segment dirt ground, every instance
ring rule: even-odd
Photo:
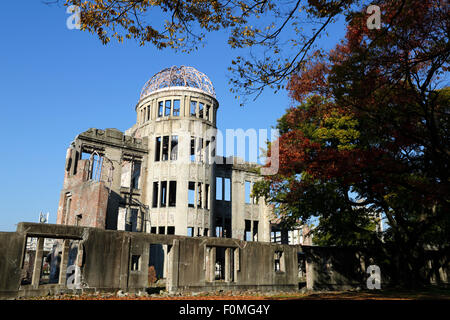
[[[410,291],[406,290],[388,290],[366,291],[334,291],[318,292],[296,293],[265,293],[249,292],[233,293],[229,292],[211,293],[186,293],[182,295],[178,294],[169,294],[165,292],[158,294],[129,294],[120,292],[116,293],[102,293],[75,295],[70,295],[66,294],[62,295],[28,298],[32,300],[437,300],[450,300],[450,289],[440,289],[435,288],[431,289]]]

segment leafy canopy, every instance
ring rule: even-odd
[[[349,22],[346,38],[332,51],[309,61],[307,66],[292,77],[288,86],[290,96],[300,104],[290,108],[278,122],[280,154],[280,171],[257,186],[257,193],[276,205],[277,214],[286,221],[307,220],[313,217],[319,218],[319,226],[316,230],[320,243],[372,244],[383,241],[405,247],[404,255],[426,244],[447,245],[450,236],[449,211],[450,192],[449,177],[450,150],[449,141],[449,98],[448,77],[449,51],[447,8],[438,1],[387,1],[378,1],[386,24],[379,30],[368,30],[364,13],[355,14]],[[378,217],[385,216],[389,228],[382,234],[377,234],[369,217]]]

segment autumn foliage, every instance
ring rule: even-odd
[[[295,104],[279,121],[280,171],[257,187],[257,192],[272,203],[276,203],[277,212],[286,222],[295,223],[298,219],[305,221],[312,217],[318,217],[320,222],[315,232],[318,242],[324,244],[355,244],[388,248],[393,267],[397,273],[397,280],[416,285],[425,279],[416,267],[423,256],[423,247],[433,245],[437,248],[448,247],[450,235],[450,219],[449,215],[450,189],[449,178],[450,151],[449,122],[450,90],[447,86],[450,49],[448,38],[449,23],[447,8],[442,2],[429,0],[388,0],[377,2],[381,9],[383,25],[381,29],[367,29],[367,14],[363,11],[354,13],[348,24],[346,38],[325,56],[319,56],[303,70],[292,76],[288,89]],[[383,233],[375,232],[373,216],[385,217],[388,227]]]

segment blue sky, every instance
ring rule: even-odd
[[[66,149],[77,134],[91,128],[115,128],[124,131],[133,125],[136,117],[134,109],[139,97],[140,90],[149,78],[162,69],[175,65],[190,65],[208,75],[214,85],[219,103],[218,128],[222,130],[228,129],[270,128],[291,104],[285,90],[276,94],[268,90],[254,102],[250,101],[245,107],[240,107],[229,89],[227,68],[236,52],[227,47],[225,33],[209,34],[206,46],[191,54],[182,54],[169,50],[160,51],[150,46],[140,47],[133,41],[105,46],[92,34],[66,28],[67,15],[63,6],[49,6],[39,1],[5,1],[0,12],[0,31],[1,39],[0,62],[0,123],[3,135],[0,162],[0,231],[14,231],[18,222],[25,221],[38,222],[39,212],[50,212],[50,222],[55,223],[60,191],[63,183],[65,155]],[[331,37],[322,44],[331,47],[343,36],[344,29],[341,23],[331,31]]]

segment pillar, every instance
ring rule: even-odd
[[[32,286],[36,288],[40,285],[39,284],[41,273],[42,266],[43,252],[45,238],[38,237],[40,238],[37,239],[36,252],[34,266],[32,280]]]
[[[176,239],[173,242],[172,248],[171,248],[169,256],[169,270],[167,279],[168,285],[167,283],[167,288],[169,292],[175,292],[178,288],[178,279],[179,257],[179,251],[180,241]]]
[[[62,253],[60,266],[59,281],[59,285],[66,285],[66,277],[67,271],[66,273],[68,263],[68,259],[69,251],[70,240],[68,239],[63,240]]]

